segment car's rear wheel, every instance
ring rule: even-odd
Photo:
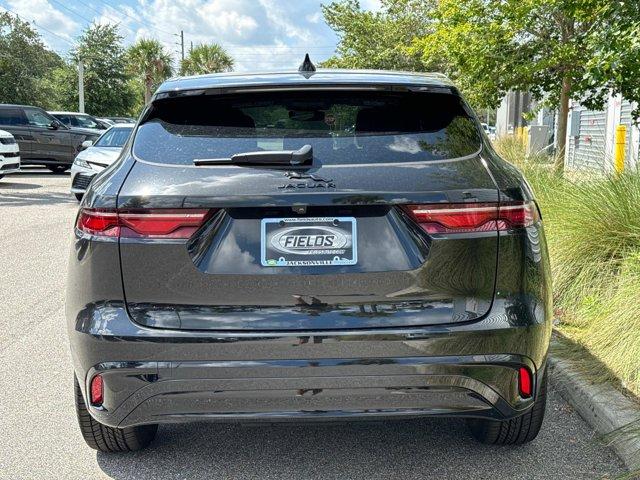
[[[100,423],[93,418],[87,410],[77,378],[74,377],[75,402],[77,417],[81,432],[86,443],[92,448],[100,451],[109,453],[114,452],[125,452],[139,450],[149,445],[155,437],[158,425],[149,425],[121,428],[123,429],[106,426]]]
[[[55,173],[62,173],[66,171],[70,168],[69,166],[61,165],[51,165],[49,166],[46,167],[52,172]]]
[[[82,199],[84,194],[82,193],[75,193],[74,195],[78,202],[80,202]]]
[[[539,432],[543,421],[546,406],[547,386],[546,373],[542,378],[538,396],[532,408],[526,413],[518,417],[508,420],[503,421],[484,419],[468,419],[468,425],[473,436],[482,443],[498,445],[518,445],[530,442],[535,439]]]

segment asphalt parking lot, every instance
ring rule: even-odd
[[[66,267],[71,230],[77,208],[75,198],[68,193],[69,175],[54,175],[45,170],[30,170],[0,179],[0,316],[3,326],[0,330],[0,478],[14,479],[49,478],[79,479],[98,478],[136,479],[185,478],[238,478],[265,479],[286,478],[361,479],[395,478],[466,479],[613,479],[625,473],[620,461],[562,399],[554,385],[544,427],[538,439],[527,446],[497,448],[476,444],[467,435],[463,421],[446,419],[327,425],[240,426],[202,423],[162,426],[151,448],[134,454],[102,455],[86,447],[77,428],[73,403],[72,378],[64,318],[64,298]]]

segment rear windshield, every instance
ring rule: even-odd
[[[177,97],[156,101],[150,114],[138,130],[134,142],[134,153],[140,159],[160,163],[192,164],[194,159],[228,158],[237,153],[260,151],[296,150],[306,145],[312,145],[314,163],[337,164],[430,161],[466,156],[479,151],[481,141],[477,126],[459,96],[446,93],[430,93],[299,91],[184,97]]]

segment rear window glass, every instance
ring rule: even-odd
[[[4,108],[0,108],[0,125],[10,126],[25,125],[26,123],[19,109]]]
[[[227,158],[242,152],[296,150],[306,145],[312,145],[314,161],[324,164],[406,162],[438,160],[466,156],[479,151],[481,142],[477,126],[458,95],[443,93],[425,93],[298,91],[169,98],[156,101],[150,115],[138,129],[134,143],[134,153],[140,159],[154,162],[184,164],[192,164],[194,159]]]

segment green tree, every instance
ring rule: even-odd
[[[224,48],[217,44],[202,44],[196,46],[191,50],[186,58],[181,61],[180,72],[181,75],[197,75],[221,72],[230,71],[234,68],[234,59],[228,54]]]
[[[6,12],[0,12],[0,103],[13,103],[37,105],[46,108],[56,108],[54,86],[49,80],[50,75],[53,70],[64,65],[62,58],[58,55],[45,47],[38,34],[29,24]]]
[[[65,61],[55,69],[51,70],[47,78],[42,82],[48,85],[51,93],[50,101],[55,106],[50,109],[74,111],[78,110],[78,75],[77,66],[71,61]],[[89,112],[94,113],[89,109],[85,109]]]
[[[321,65],[334,68],[367,68],[417,71],[432,70],[438,66],[431,59],[408,49],[414,38],[423,36],[430,32],[431,28],[430,12],[436,0],[382,0],[382,7],[380,11],[373,12],[362,9],[358,0],[341,0],[321,7],[326,23],[337,33],[339,40],[336,54]]]
[[[154,86],[172,75],[172,57],[157,40],[141,39],[128,49],[128,70],[141,82],[144,87],[144,101],[146,105],[150,101],[153,91]]]
[[[443,63],[444,69],[461,87],[475,106],[495,108],[508,90],[530,91],[536,99],[558,108],[557,142],[559,153],[565,149],[569,103],[571,98],[580,100],[592,108],[600,106],[610,88],[628,94],[628,100],[640,100],[638,89],[637,73],[640,66],[637,43],[638,37],[623,39],[626,34],[616,23],[615,13],[623,16],[621,4],[627,4],[626,14],[634,16],[626,20],[627,29],[637,31],[638,13],[637,2],[613,2],[609,0],[440,0],[433,13],[433,31],[425,36],[415,40],[412,52],[422,53],[424,59],[439,58]],[[625,45],[636,42],[636,56],[625,55],[625,64],[618,63],[618,56],[622,53],[618,42]],[[562,171],[563,159],[559,155],[556,170]]]
[[[62,96],[70,107],[78,104],[78,81],[77,74],[78,64],[81,60],[84,65],[84,76],[85,110],[96,116],[120,115],[130,112],[135,101],[135,93],[129,86],[129,77],[126,71],[126,57],[124,48],[122,44],[123,37],[118,33],[118,27],[114,25],[92,24],[80,36],[77,40],[77,45],[71,53],[70,67],[57,72],[60,79],[60,89],[64,92]]]
[[[601,20],[596,28],[592,28],[587,36],[586,43],[590,56],[585,69],[586,74],[578,81],[578,88],[586,92],[583,102],[592,108],[601,108],[610,94],[620,94],[625,98],[637,102],[640,98],[640,23],[640,2],[634,1],[610,1],[601,6]],[[640,103],[636,103],[636,107],[633,114],[636,119],[640,118]]]

